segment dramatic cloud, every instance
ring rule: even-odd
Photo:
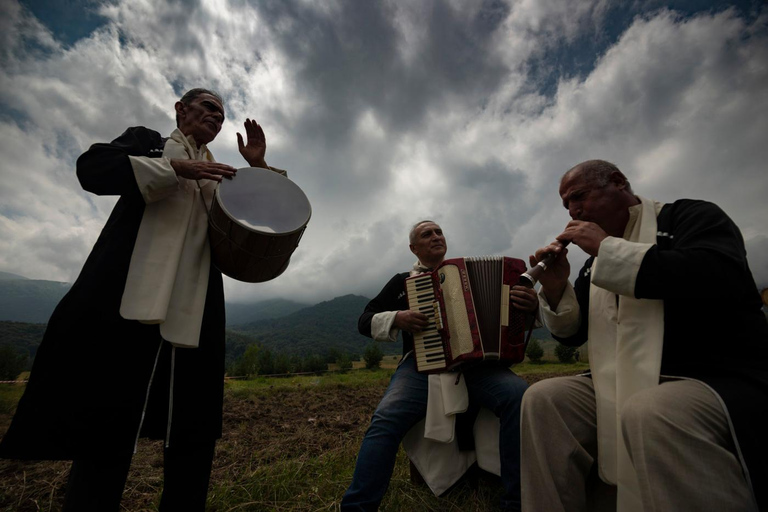
[[[116,200],[84,193],[75,178],[74,161],[91,143],[115,139],[127,126],[144,125],[168,134],[174,126],[172,103],[189,87],[206,86],[217,89],[226,100],[227,122],[211,148],[218,160],[244,167],[234,138],[246,117],[258,119],[267,132],[269,164],[286,169],[311,200],[314,215],[286,274],[268,284],[252,285],[226,280],[228,299],[242,301],[281,296],[310,303],[349,293],[372,295],[396,272],[409,268],[414,258],[407,249],[407,232],[415,221],[428,217],[441,223],[448,237],[449,256],[503,254],[524,258],[557,235],[569,219],[556,192],[559,176],[569,167],[591,157],[611,160],[627,173],[637,193],[664,201],[688,196],[717,202],[742,228],[757,283],[768,286],[766,143],[768,128],[768,11],[759,3],[726,8],[713,1],[692,12],[654,2],[618,4],[601,0],[572,3],[545,1],[407,2],[211,0],[193,2],[81,1],[84,17],[52,16],[34,5],[4,0],[0,28],[0,270],[35,278],[73,281]],[[584,260],[580,250],[571,251],[574,266]]]

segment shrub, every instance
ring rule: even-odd
[[[377,342],[373,342],[368,345],[365,350],[363,357],[367,369],[376,369],[380,367],[380,364],[383,358],[383,353]]]
[[[571,347],[558,343],[555,349],[555,354],[558,359],[561,363],[572,363],[574,354],[578,347]]]
[[[260,346],[256,344],[251,344],[246,349],[244,353],[237,361],[234,366],[233,373],[238,376],[253,376],[259,373]]]
[[[316,354],[310,355],[302,361],[302,371],[307,372],[315,372],[319,373],[327,369],[327,364],[322,357]]]
[[[540,363],[544,355],[544,351],[539,342],[539,340],[534,338],[530,341],[528,346],[526,350],[526,354],[532,363]]]
[[[343,354],[336,360],[336,364],[337,364],[340,371],[344,372],[348,370],[352,369],[352,361],[348,354]]]

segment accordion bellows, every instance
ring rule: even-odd
[[[429,327],[418,333],[414,333],[414,349],[418,372],[429,373],[449,371],[464,363],[493,360],[511,364],[522,361],[524,357],[525,314],[511,307],[509,301],[510,288],[518,283],[521,274],[527,270],[523,260],[505,257],[475,257],[447,259],[433,271],[407,278],[405,284],[409,309],[426,314],[430,319]]]

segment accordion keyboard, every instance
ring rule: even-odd
[[[432,283],[432,274],[425,274],[407,281],[407,287],[408,305],[410,310],[422,313],[429,317],[429,325],[420,332],[413,333],[415,353],[417,360],[417,367],[419,371],[437,370],[446,368],[446,356],[441,337],[438,329],[442,329],[442,323],[439,306]]]

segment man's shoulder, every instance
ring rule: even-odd
[[[673,202],[665,204],[660,212],[659,217],[669,216],[690,215],[724,215],[723,210],[716,204],[708,201],[696,199],[679,199]]]
[[[410,273],[408,272],[402,272],[396,274],[389,280],[388,285],[400,283],[404,283],[405,279],[409,277]]]
[[[727,214],[716,204],[708,201],[695,199],[680,199],[671,203],[665,204],[657,218],[659,235],[666,236],[681,229],[685,230],[698,229],[716,225],[725,226],[736,226]]]
[[[168,137],[164,137],[158,132],[152,129],[142,126],[133,126],[128,128],[116,139],[112,141],[113,145],[123,146],[130,150],[132,154],[152,156],[161,156]]]
[[[409,276],[409,272],[405,272],[396,274],[385,284],[380,293],[378,297],[390,296],[401,291],[405,291],[405,279]]]

